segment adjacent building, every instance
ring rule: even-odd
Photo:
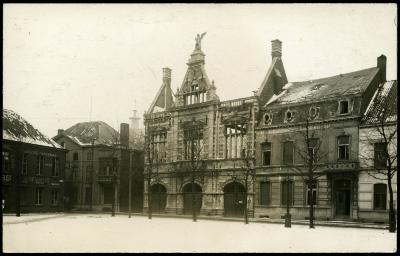
[[[116,211],[128,211],[129,185],[129,175],[131,175],[132,193],[132,211],[142,211],[143,191],[143,167],[142,152],[138,150],[129,149],[129,124],[121,124],[121,131],[120,133],[104,122],[100,121],[78,123],[65,130],[59,130],[57,135],[53,139],[64,148],[69,150],[66,159],[66,195],[67,199],[66,210],[105,211],[111,211],[114,205]]]
[[[364,200],[368,197],[362,184],[365,180],[360,161],[360,135],[363,118],[378,90],[387,83],[397,86],[397,82],[386,82],[386,59],[384,55],[377,58],[377,66],[344,74],[307,81],[289,82],[282,62],[282,42],[273,39],[271,47],[272,62],[260,87],[251,97],[220,101],[216,91],[216,85],[207,75],[205,65],[205,55],[201,48],[201,37],[197,36],[195,48],[187,64],[187,71],[180,86],[174,94],[171,88],[171,69],[164,67],[162,85],[144,117],[146,138],[145,167],[145,191],[144,208],[148,209],[149,190],[151,195],[151,207],[153,211],[168,213],[189,214],[195,210],[202,215],[243,216],[246,205],[250,216],[259,217],[279,218],[284,217],[288,204],[293,218],[301,219],[308,218],[310,203],[315,206],[315,219],[347,219],[360,220],[366,211]],[[308,181],[308,166],[311,158],[314,176],[312,183]]]
[[[17,113],[11,110],[3,109],[3,116],[2,163],[2,197],[4,205],[3,212],[15,213],[16,212],[28,213],[33,212],[60,212],[64,210],[64,201],[63,194],[65,187],[65,160],[67,151],[54,141],[43,134]]]

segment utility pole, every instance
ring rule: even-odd
[[[129,186],[128,184],[129,190],[128,202],[129,214],[129,218],[131,218],[131,191],[132,183],[131,185],[132,179],[132,165],[133,163],[132,158],[132,154],[130,150],[128,151],[129,153]]]

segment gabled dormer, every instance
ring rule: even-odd
[[[169,68],[163,68],[163,83],[156,96],[149,108],[147,113],[149,114],[158,112],[162,112],[173,106],[174,102],[173,99],[173,93],[171,87],[171,69]]]
[[[176,106],[183,106],[201,103],[214,100],[220,100],[216,94],[216,88],[214,82],[210,82],[210,81],[205,70],[205,55],[201,48],[201,40],[205,34],[204,32],[201,36],[197,34],[195,48],[189,59],[187,64],[188,68],[181,86],[177,91],[176,94],[177,99]]]
[[[279,95],[282,91],[282,87],[288,82],[283,64],[281,57],[282,57],[282,42],[277,39],[272,41],[271,42],[271,48],[272,62],[270,67],[259,89],[256,94],[258,97],[261,107],[267,102],[275,95]]]

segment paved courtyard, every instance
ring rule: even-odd
[[[205,220],[193,221],[189,219],[157,218],[150,220],[143,216],[133,216],[129,219],[127,215],[118,215],[114,217],[103,214],[47,214],[43,215],[28,215],[19,217],[11,216],[3,216],[3,252],[10,252],[392,252],[397,251],[396,242],[396,233],[390,233],[386,230],[330,227],[317,227],[312,230],[303,225],[294,225],[290,228],[284,228],[282,224],[251,223],[246,225],[241,222]]]

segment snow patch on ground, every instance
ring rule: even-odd
[[[311,229],[302,225],[294,225],[290,228],[286,228],[281,224],[251,223],[247,225],[241,222],[202,220],[195,222],[189,219],[160,218],[154,217],[150,220],[143,216],[118,216],[113,217],[103,214],[90,214],[86,215],[67,215],[57,218],[50,218],[46,220],[8,225],[3,225],[3,251],[8,252],[396,252],[396,233],[390,233],[386,230],[327,227],[318,227]],[[15,216],[3,216],[3,220],[10,221]]]

